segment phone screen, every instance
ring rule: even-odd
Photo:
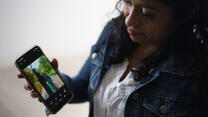
[[[73,95],[73,94],[68,86],[64,83],[62,78],[61,77],[59,73],[58,75],[56,71],[53,67],[50,62],[42,51],[39,46],[35,46],[20,57],[15,61],[15,63],[17,67],[24,76],[27,81],[31,84],[40,95],[43,102],[43,103],[50,112],[54,114],[59,110],[68,102],[72,99]]]
[[[23,70],[25,74],[26,75],[37,90],[40,93],[44,100],[46,100],[53,95],[54,95],[57,90],[61,88],[64,84],[63,82],[58,75],[48,60],[43,54],[42,56],[41,56],[25,68]]]

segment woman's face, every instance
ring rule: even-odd
[[[164,43],[167,38],[171,36],[172,33],[176,30],[177,24],[174,22],[173,17],[173,9],[169,6],[165,5],[161,3],[157,0],[123,0],[123,10],[125,18],[125,24],[127,27],[127,29],[131,39],[135,42],[142,44],[160,44]]]

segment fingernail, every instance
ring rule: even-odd
[[[27,86],[30,90],[31,89],[31,85],[28,84]]]

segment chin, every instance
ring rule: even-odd
[[[144,43],[144,39],[140,38],[138,38],[130,37],[133,42],[138,43]]]

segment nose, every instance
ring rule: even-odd
[[[135,26],[139,26],[137,25],[141,23],[140,18],[139,14],[140,16],[140,14],[136,12],[137,11],[133,8],[131,9],[129,9],[126,14],[125,23],[127,27],[132,26],[137,27]]]

